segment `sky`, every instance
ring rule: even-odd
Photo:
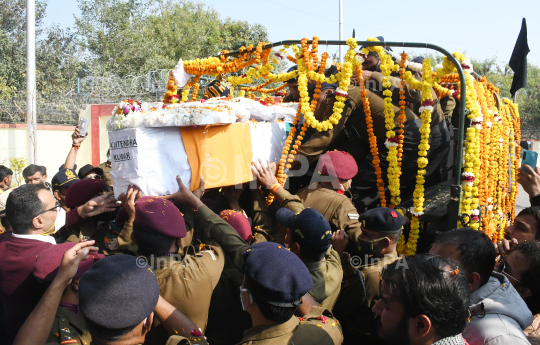
[[[495,57],[500,64],[508,62],[520,30],[523,16],[527,19],[528,39],[530,51],[528,58],[529,62],[540,65],[540,5],[539,0],[456,0],[452,1],[414,0],[405,1],[391,0],[379,1],[353,0],[341,0],[343,4],[343,41],[352,36],[353,27],[358,40],[381,35],[388,41],[418,42],[436,44],[451,52],[458,51],[466,53],[467,58],[480,59]],[[248,1],[234,0],[210,0],[202,2],[218,10],[222,17],[262,24],[267,30],[271,42],[289,39],[311,38],[318,35],[321,40],[339,40],[339,0],[252,0]],[[74,27],[74,16],[79,14],[76,0],[48,0],[46,24],[56,23],[64,27]],[[423,55],[427,49],[414,49],[407,48],[406,52],[412,52],[416,55]],[[318,52],[334,52],[336,48],[321,45]],[[399,53],[401,49],[393,48]]]

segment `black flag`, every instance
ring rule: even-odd
[[[527,32],[526,21],[523,17],[522,26],[517,40],[510,60],[509,65],[512,69],[514,71],[514,75],[510,91],[513,97],[520,88],[526,87],[527,81],[527,55],[530,51],[527,40]]]

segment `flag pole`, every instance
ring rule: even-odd
[[[26,39],[27,47],[26,68],[27,66],[26,85],[26,122],[27,134],[28,156],[30,164],[36,164],[36,158],[37,134],[36,113],[37,109],[36,102],[36,74],[35,51],[35,0],[26,0],[26,30],[27,35]]]

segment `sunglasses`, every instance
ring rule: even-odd
[[[502,257],[500,267],[501,273],[510,278],[512,278],[512,279],[520,284],[522,284],[521,282],[505,271],[506,267],[506,261]]]
[[[58,202],[55,203],[57,204],[53,207],[49,209],[42,211],[35,216],[36,217],[47,212],[51,211],[55,210],[53,211],[59,212],[59,211],[61,207],[60,203]]]
[[[90,175],[92,176],[88,176],[83,179],[102,179],[102,176],[100,175]]]

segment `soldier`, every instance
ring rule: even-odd
[[[311,208],[307,208],[296,214],[292,211],[286,208],[280,208],[276,214],[276,218],[279,223],[287,228],[287,234],[285,238],[285,245],[304,262],[310,273],[313,281],[313,287],[308,291],[315,301],[316,301],[326,309],[331,311],[340,292],[340,287],[342,276],[343,275],[339,255],[331,246],[332,234],[330,226],[328,222],[321,213]]]
[[[304,206],[313,208],[322,213],[325,218],[329,221],[333,232],[340,229],[344,230],[349,234],[351,238],[357,238],[350,233],[360,234],[360,224],[358,220],[359,215],[354,205],[352,204],[351,195],[349,191],[353,177],[358,173],[358,167],[355,160],[350,154],[340,151],[330,151],[321,156],[318,163],[318,171],[320,175],[320,181],[312,184],[298,193]]]
[[[389,208],[376,208],[364,212],[359,218],[361,225],[361,231],[356,241],[359,247],[349,249],[354,250],[359,249],[361,256],[352,257],[351,263],[356,267],[352,277],[346,272],[346,278],[350,278],[342,284],[341,293],[333,310],[337,318],[342,324],[346,344],[368,344],[372,342],[372,333],[376,328],[376,316],[371,309],[380,297],[379,287],[381,274],[384,266],[398,259],[396,248],[405,219],[399,212]],[[349,243],[347,234],[339,230],[333,243],[337,251],[342,253],[346,250]]]
[[[101,169],[103,171],[102,178],[108,186],[113,187],[112,171],[111,158],[110,149],[108,149],[107,154],[107,161],[100,164],[99,164],[97,168]]]
[[[91,267],[93,263],[105,256],[101,254],[93,254],[87,259],[80,262],[77,271],[70,284],[64,291],[51,328],[47,341],[62,344],[70,344],[89,345],[91,342],[91,337],[87,327],[86,323],[79,310],[79,280],[86,271]],[[52,282],[57,275],[64,253],[68,250],[74,247],[77,243],[63,243],[51,247],[43,251],[37,256],[33,273],[36,278],[43,281]]]
[[[248,314],[243,311],[238,296],[238,288],[242,283],[243,279],[243,275],[242,271],[235,267],[231,260],[226,257],[224,268],[218,283],[214,290],[211,301],[208,315],[208,325],[205,334],[210,344],[217,345],[236,344],[242,339],[244,331],[252,327],[251,320]],[[247,218],[244,213],[233,210],[225,210],[220,213],[220,218],[224,220],[234,229],[246,243],[251,243],[266,242],[266,239],[259,233],[253,234],[251,227]]]
[[[61,169],[53,176],[52,181],[52,186],[53,194],[56,199],[60,204],[64,212],[69,211],[69,208],[65,206],[65,199],[68,188],[73,184],[79,180],[79,178],[73,169]]]
[[[246,332],[240,344],[262,345],[267,344],[300,344],[304,345],[315,344],[342,344],[343,338],[339,324],[324,308],[312,305],[310,309],[308,299],[304,296],[312,287],[313,283],[308,270],[302,261],[295,255],[279,244],[272,242],[263,242],[252,246],[243,254],[244,262],[244,280],[240,290],[240,296],[243,308],[250,314],[254,326]],[[295,316],[295,312],[301,314],[301,317]]]
[[[158,281],[151,268],[145,263],[130,255],[113,255],[100,260],[87,271],[80,281],[80,309],[88,325],[93,341],[97,344],[116,344],[121,343],[127,345],[143,344],[153,321],[160,320],[170,337],[166,344],[207,344],[202,333],[195,324],[161,297]]]
[[[298,77],[294,77],[286,81],[289,90],[289,94],[283,98],[283,103],[298,102],[300,98],[300,94],[298,88]],[[286,71],[289,72],[296,71],[297,69],[297,65],[295,65],[291,67]]]
[[[213,290],[217,284],[224,266],[224,254],[219,245],[210,242],[195,255],[186,254],[183,258],[177,254],[181,243],[181,239],[186,236],[187,231],[183,217],[178,209],[171,201],[158,197],[143,196],[135,204],[135,220],[133,226],[133,239],[139,250],[139,254],[146,257],[158,280],[162,297],[189,317],[196,325],[204,331],[206,327],[210,302]],[[150,338],[155,341],[166,332],[156,329],[152,333]],[[198,222],[204,226],[213,226],[201,218]]]
[[[348,152],[355,158],[359,167],[359,172],[353,180],[353,194],[356,207],[361,211],[378,199],[377,182],[369,142],[361,91],[359,87],[353,86],[348,90],[348,97],[340,122],[328,131],[315,133],[297,149],[298,154],[306,157],[313,167],[319,156],[326,151],[335,149]],[[404,132],[401,185],[401,195],[406,196],[411,195],[414,189],[417,166],[418,150],[421,122],[417,114],[420,107],[420,99],[419,92],[410,89],[405,85],[405,101],[411,105],[404,108],[405,114]],[[378,58],[370,55],[363,65],[365,69],[363,76],[366,81],[366,97],[369,103],[373,122],[373,133],[376,138],[383,180],[386,181],[386,174],[388,167],[387,156],[388,150],[384,144],[386,139],[383,90],[381,84],[382,74],[377,71],[380,62]],[[448,153],[450,145],[450,135],[439,104],[435,95],[432,115],[430,139],[430,149],[428,153],[428,164],[426,176],[426,187],[446,180],[449,176],[443,176],[444,171],[448,172],[447,166],[443,162]],[[336,95],[321,92],[315,117],[320,121],[327,119],[332,114]],[[396,115],[395,121],[396,125],[400,109],[398,88],[393,91],[393,110]],[[391,76],[392,85],[399,85],[400,78]],[[296,158],[292,168],[298,169],[300,161]]]
[[[68,188],[73,184],[80,180],[74,170],[68,169],[62,169],[53,176],[51,186],[53,195],[59,203],[61,207],[58,212],[57,218],[57,222],[55,226],[56,231],[60,229],[65,225],[67,213],[70,209],[65,206],[65,198]]]
[[[79,306],[94,343],[106,345],[119,344],[130,345],[143,344],[154,319],[160,320],[169,335],[167,345],[203,345],[207,343],[201,331],[188,318],[159,296],[159,286],[157,280],[150,267],[145,263],[130,255],[114,255],[98,260],[83,276],[79,282]],[[90,247],[95,241],[87,241],[75,245],[64,254],[57,274],[37,306],[26,320],[15,340],[15,344],[45,344],[52,324],[64,291],[69,285],[77,272],[78,264],[97,252],[98,247]],[[74,343],[73,339],[64,341],[61,345]],[[54,342],[47,345],[59,344]],[[83,341],[84,345],[90,344]]]
[[[251,209],[251,218],[252,224],[250,228],[249,234],[252,234],[254,239],[246,242],[251,244],[267,240],[271,241],[273,240],[272,217],[269,213],[262,195],[260,189],[254,189],[250,191],[248,199],[247,193],[243,193],[248,184],[246,183],[242,185],[230,186],[223,188],[222,193],[226,200],[230,209],[229,211],[236,211],[242,213],[247,217],[247,213],[240,205],[240,199],[244,194],[243,204],[248,213]],[[216,208],[216,212],[221,211],[220,208]],[[231,224],[237,231],[239,229]],[[248,232],[246,229],[246,235]]]

